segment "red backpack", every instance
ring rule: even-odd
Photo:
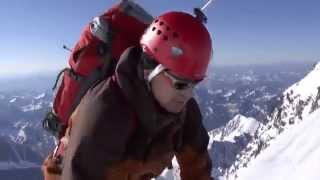
[[[127,1],[123,0],[121,3],[113,7],[101,16],[94,18],[92,22],[87,25],[81,35],[80,39],[71,52],[69,63],[70,67],[62,70],[58,76],[54,88],[56,92],[53,102],[53,107],[47,114],[43,122],[43,127],[60,139],[68,125],[68,121],[70,116],[80,102],[87,90],[99,81],[113,74],[118,60],[123,51],[130,46],[138,46],[141,36],[147,27],[153,20],[152,16],[139,6],[131,1]]]

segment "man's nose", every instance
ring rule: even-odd
[[[194,88],[186,88],[188,89],[178,90],[177,92],[180,97],[184,99],[188,99],[192,97],[193,97],[194,92]]]

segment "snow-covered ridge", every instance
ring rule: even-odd
[[[296,96],[300,96],[300,99],[302,99],[306,100],[310,96],[314,98],[315,98],[315,95],[317,95],[318,89],[316,88],[320,87],[320,80],[319,82],[320,75],[320,63],[318,63],[314,68],[305,78],[298,82],[293,85],[286,90],[283,94],[286,95],[288,94],[294,97]]]
[[[281,102],[274,110],[268,120],[268,123],[259,127],[256,133],[255,137],[239,155],[234,165],[230,168],[225,176],[229,178],[237,176],[237,170],[248,166],[252,160],[261,154],[270,144],[275,139],[282,133],[293,127],[296,124],[300,124],[303,120],[320,107],[320,63],[314,66],[314,69],[307,74],[303,79],[289,87],[288,89],[284,91],[281,97],[279,102]]]
[[[320,63],[318,63],[311,72],[307,74],[305,78],[298,82],[293,85],[283,92],[281,99],[283,103],[278,107],[274,111],[268,124],[260,130],[263,132],[265,140],[266,141],[273,138],[273,135],[276,135],[280,133],[285,129],[289,128],[291,125],[301,121],[312,112],[319,107],[320,103]],[[267,129],[271,129],[269,134]]]

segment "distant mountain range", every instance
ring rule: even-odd
[[[275,116],[274,109],[280,107],[283,102],[283,91],[295,82],[304,77],[311,68],[311,64],[300,64],[298,65],[286,65],[285,69],[279,65],[261,66],[221,67],[211,70],[207,80],[200,85],[196,90],[196,97],[201,107],[204,119],[204,123],[211,137],[210,146],[214,162],[214,174],[217,176],[223,176],[227,173],[232,174],[236,172],[236,168],[235,163],[239,163],[237,167],[242,167],[239,153],[248,152],[248,145],[252,143],[256,139],[257,133],[271,121],[270,118]],[[55,74],[41,75],[15,79],[0,79],[0,126],[2,130],[0,136],[3,140],[0,141],[0,149],[4,149],[7,154],[15,154],[11,151],[31,152],[37,155],[28,155],[28,159],[12,163],[10,159],[0,158],[0,179],[7,176],[6,173],[15,172],[26,173],[26,177],[29,177],[22,167],[26,164],[35,166],[26,166],[40,172],[39,168],[41,161],[54,147],[54,138],[42,129],[41,121],[47,111],[52,105],[52,94],[51,87],[55,79]],[[174,176],[173,174],[169,175],[169,170],[166,176]],[[33,178],[39,179],[37,175]]]
[[[27,146],[13,142],[8,138],[0,137],[0,178],[4,180],[14,180],[23,179],[34,180],[38,180],[42,179],[42,175],[40,169],[40,165],[42,158],[39,153],[34,151]]]
[[[259,122],[264,122],[269,114],[272,112],[275,106],[280,103],[278,98],[283,91],[288,87],[305,76],[308,71],[312,68],[312,64],[276,64],[274,65],[264,65],[238,66],[218,67],[209,71],[208,79],[197,89],[196,93],[198,101],[201,105],[202,113],[204,117],[204,122],[208,130],[209,130],[223,126],[237,114],[241,114],[248,117],[255,117]]]

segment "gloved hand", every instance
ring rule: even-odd
[[[57,159],[52,156],[54,155],[50,154],[45,160],[43,163],[41,168],[43,173],[44,179],[45,180],[60,180],[62,171],[60,167],[59,168],[59,163]]]

